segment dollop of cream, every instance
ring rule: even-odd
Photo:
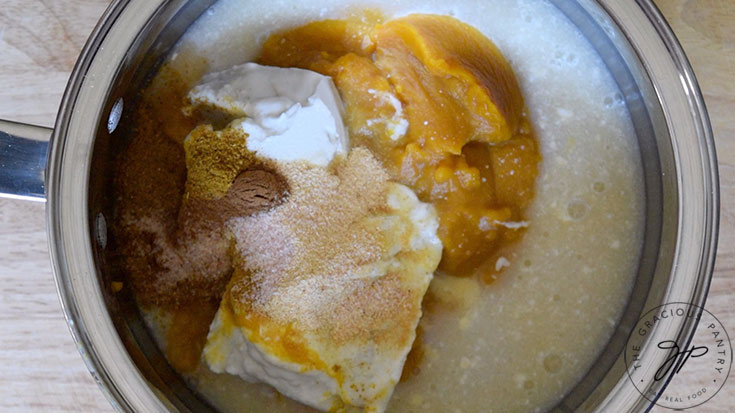
[[[277,161],[288,161],[304,160],[320,166],[327,166],[335,156],[346,154],[348,149],[348,136],[343,123],[343,104],[331,79],[315,72],[302,69],[265,66],[254,63],[247,63],[207,75],[189,92],[189,98],[193,105],[212,108],[225,113],[234,119],[229,126],[247,133],[246,147],[260,157]]]

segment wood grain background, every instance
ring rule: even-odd
[[[64,321],[56,293],[46,243],[44,206],[39,203],[0,200],[0,411],[41,411],[45,412],[110,411],[110,407],[83,364]],[[69,74],[86,39],[109,0],[0,0],[0,118],[51,126]],[[720,319],[731,334],[735,334],[735,221],[735,95],[735,0],[656,0],[687,52],[703,90],[716,136],[722,195],[720,239],[715,273],[706,307]],[[735,379],[731,378],[719,394],[700,408],[688,411],[707,412],[729,412],[735,410]]]

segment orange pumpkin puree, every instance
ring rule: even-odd
[[[170,363],[177,371],[188,372],[194,371],[199,363],[211,322],[219,306],[213,303],[201,303],[201,305],[181,307],[174,312],[170,327],[166,333],[166,355]]]
[[[532,199],[540,156],[533,131],[524,108],[523,97],[512,69],[495,45],[477,30],[451,17],[432,15],[411,15],[385,22],[379,14],[369,13],[354,19],[319,21],[269,36],[259,59],[260,64],[310,69],[332,77],[346,107],[345,122],[354,145],[367,146],[386,165],[394,179],[412,188],[421,200],[435,205],[440,219],[439,235],[445,247],[439,269],[450,275],[466,276],[520,235],[524,225],[504,225],[522,220],[524,209]]]

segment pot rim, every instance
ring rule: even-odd
[[[59,297],[69,328],[86,365],[112,405],[118,410],[147,411],[176,410],[175,406],[144,377],[122,341],[106,308],[103,289],[97,276],[93,245],[99,243],[100,217],[89,217],[88,190],[93,146],[97,134],[107,123],[106,109],[112,85],[128,52],[151,19],[167,4],[166,0],[115,0],[107,9],[88,40],[73,70],[60,107],[50,145],[49,158],[46,171],[48,242]],[[719,212],[719,182],[713,135],[704,101],[690,64],[672,31],[651,0],[638,0],[634,3],[611,0],[596,0],[609,14],[632,16],[629,22],[616,21],[628,38],[651,79],[653,88],[665,115],[665,125],[671,137],[676,176],[669,176],[678,190],[673,201],[678,206],[676,218],[677,232],[671,280],[664,295],[667,301],[682,301],[704,306],[712,275],[718,238]],[[615,405],[615,410],[651,407],[645,399],[634,400],[622,379],[598,406],[599,410]],[[696,321],[677,326],[677,335],[688,343],[696,330]],[[649,56],[668,56],[670,59],[648,59]],[[656,390],[660,396],[663,385]]]
[[[87,204],[88,184],[93,144],[111,83],[126,52],[150,18],[164,5],[165,0],[113,0],[104,13],[85,44],[72,72],[63,97],[49,144],[49,152],[46,170],[46,209],[48,242],[57,290],[65,318],[82,359],[107,399],[117,411],[172,411],[172,405],[159,395],[141,373],[120,339],[108,312],[96,272],[91,246],[93,241],[87,228],[89,221]],[[80,101],[85,110],[77,108]],[[119,62],[113,66],[107,62]]]

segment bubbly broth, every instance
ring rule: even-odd
[[[170,56],[169,67],[194,81],[205,71],[220,70],[255,58],[268,34],[314,20],[346,17],[365,8],[380,10],[389,17],[417,12],[451,15],[479,29],[499,47],[516,71],[543,154],[535,198],[526,215],[531,225],[521,241],[490,266],[494,269],[507,266],[498,280],[486,286],[479,278],[458,278],[436,275],[426,299],[418,346],[409,358],[403,380],[397,386],[387,411],[399,412],[540,411],[553,407],[586,373],[610,337],[626,303],[636,271],[642,242],[644,201],[639,149],[627,109],[615,82],[590,44],[554,6],[543,0],[452,1],[448,2],[419,0],[354,2],[347,8],[338,0],[292,2],[280,1],[219,0],[189,29]],[[203,366],[187,378],[194,389],[221,411],[304,411],[304,407],[281,396],[266,385],[247,383],[234,376],[213,374]],[[162,344],[165,319],[149,312],[145,318]]]

